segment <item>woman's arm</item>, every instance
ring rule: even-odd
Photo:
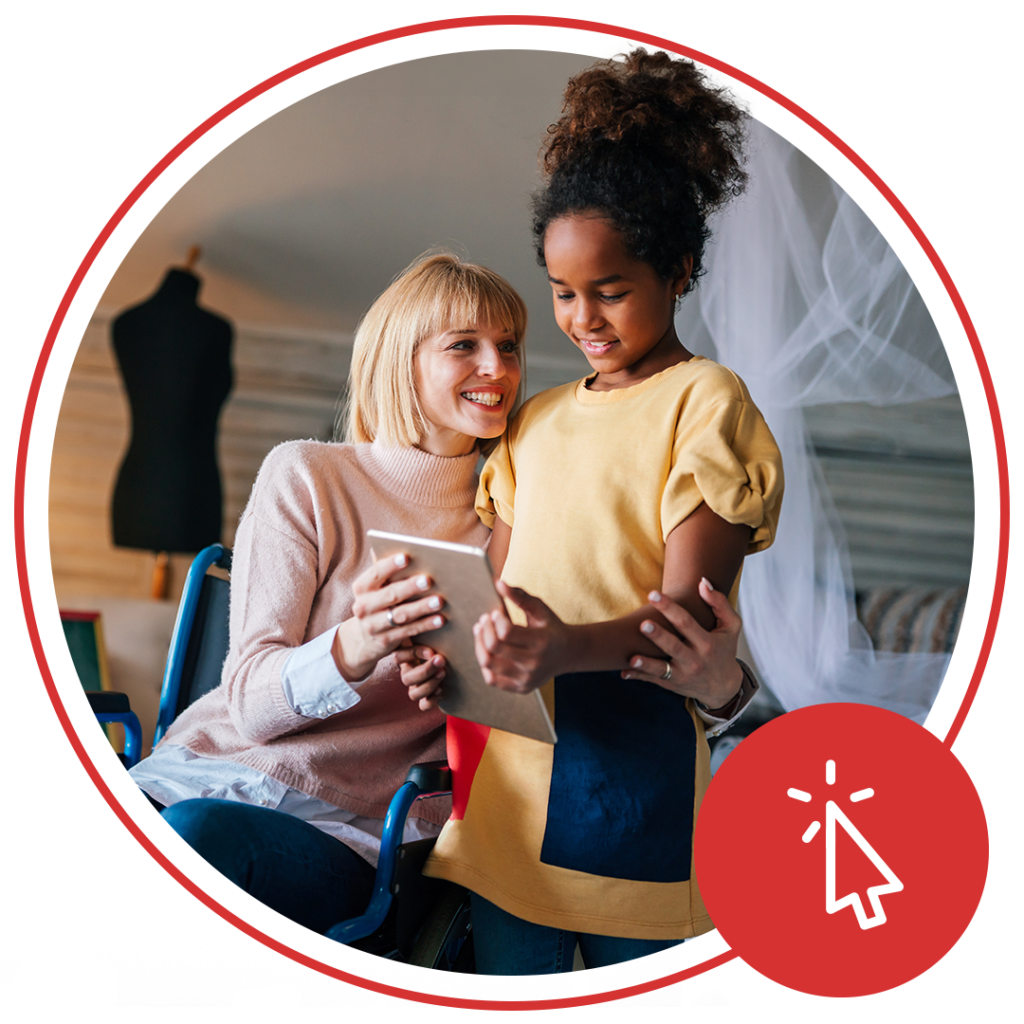
[[[321,550],[323,543],[315,512],[323,503],[317,492],[321,474],[306,458],[302,444],[290,443],[273,450],[264,462],[236,534],[231,586],[230,645],[223,673],[223,692],[234,727],[248,742],[259,744],[300,731],[359,702],[358,683],[371,673],[379,660],[411,636],[430,628],[441,613],[429,606],[430,598],[423,596],[416,576],[402,583],[389,579],[398,567],[391,558],[365,570],[350,585],[351,602],[337,601],[338,619],[318,618],[314,636],[307,636],[323,572]],[[350,538],[331,540],[337,549]],[[391,609],[394,625],[386,620]]]
[[[672,627],[652,603],[616,620],[573,626],[561,622],[541,600],[500,582],[498,590],[525,611],[527,626],[515,626],[501,611],[476,623],[477,653],[486,680],[494,686],[527,693],[553,676],[568,672],[616,670],[628,671],[631,657],[638,655],[664,660],[663,650],[640,635],[641,625],[647,620],[666,630]],[[741,565],[751,533],[748,526],[727,523],[704,503],[671,532],[666,543],[666,556],[662,587],[664,594],[680,604],[704,630],[715,628],[716,616],[699,595],[700,580],[706,576],[718,591],[728,593]],[[706,652],[707,670],[696,680],[668,686],[713,708],[728,703],[742,684],[742,672],[732,655],[717,647]],[[497,520],[490,550],[498,538],[498,548],[492,564],[503,563],[508,544],[507,525]]]

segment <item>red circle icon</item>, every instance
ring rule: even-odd
[[[777,982],[802,992],[830,996],[864,995],[895,987],[925,971],[947,953],[967,926],[979,902],[987,870],[988,836],[980,800],[967,774],[951,752],[926,729],[894,713],[862,704],[825,704],[797,710],[772,721],[742,741],[721,765],[700,807],[695,838],[696,879],[709,912],[724,939],[754,969]]]

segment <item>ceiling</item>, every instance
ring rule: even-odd
[[[594,57],[539,51],[479,51],[432,57],[387,67],[330,87],[287,108],[244,135],[205,166],[171,199],[138,240],[105,291],[101,306],[113,312],[150,294],[169,265],[183,262],[190,247],[199,244],[203,253],[196,269],[205,282],[200,301],[239,323],[349,333],[362,313],[396,273],[426,249],[443,244],[500,272],[522,293],[531,312],[530,354],[583,362],[558,331],[550,314],[550,290],[532,252],[528,198],[539,182],[538,151],[545,129],[559,114],[562,89],[570,75],[593,62]]]
[[[169,265],[180,264],[194,244],[203,251],[196,269],[205,282],[199,300],[243,327],[274,328],[277,335],[326,332],[347,339],[365,310],[396,274],[427,249],[444,245],[503,274],[523,296],[530,312],[527,352],[532,390],[588,372],[586,361],[557,328],[552,317],[550,288],[534,257],[528,200],[541,181],[537,156],[547,126],[559,117],[563,89],[570,76],[593,63],[594,56],[545,51],[493,50],[440,55],[389,66],[337,84],[301,100],[258,125],[221,152],[187,182],[145,229],[107,286],[100,309],[111,314],[151,295]],[[836,202],[829,178],[798,151],[801,195],[830,213]],[[688,302],[678,320],[692,350],[704,351]],[[941,372],[949,373],[940,344]]]

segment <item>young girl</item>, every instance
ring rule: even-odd
[[[543,158],[548,182],[533,202],[538,255],[551,283],[556,321],[594,369],[588,378],[538,395],[525,405],[483,470],[476,508],[493,531],[490,552],[503,594],[517,606],[516,625],[501,613],[478,623],[478,656],[489,683],[526,692],[540,685],[560,738],[554,747],[450,718],[447,750],[456,773],[453,811],[426,871],[472,889],[477,968],[481,973],[524,974],[570,970],[577,940],[588,968],[645,955],[712,928],[693,878],[692,831],[702,794],[710,779],[705,723],[730,718],[750,690],[739,667],[694,678],[687,663],[693,651],[665,630],[661,611],[676,625],[714,627],[715,615],[702,599],[734,588],[744,556],[772,543],[782,496],[779,450],[741,380],[728,369],[688,351],[676,335],[673,309],[702,273],[709,214],[742,189],[742,113],[690,63],[638,50],[621,63],[601,62],[569,82],[561,119],[550,128]]]

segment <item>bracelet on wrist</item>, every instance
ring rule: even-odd
[[[756,688],[751,683],[746,664],[736,659],[742,673],[741,686],[735,695],[723,705],[714,709],[708,708],[702,701],[696,701],[697,706],[706,714],[712,717],[724,719],[731,718],[739,709],[745,696]]]

